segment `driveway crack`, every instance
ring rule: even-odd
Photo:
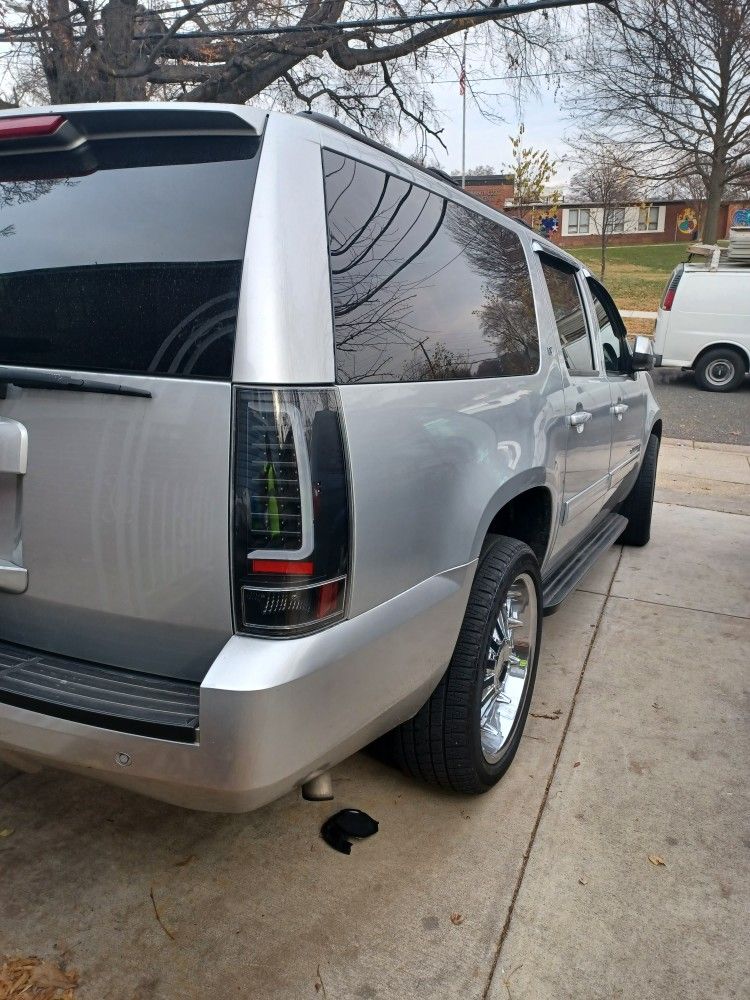
[[[622,560],[623,550],[621,546],[617,563],[611,578],[589,642],[554,760],[548,778],[543,795],[526,848],[504,924],[501,931],[490,968],[486,984],[481,996],[483,1000],[487,1000],[505,941],[511,925],[517,899],[521,889],[529,859],[533,850],[537,834],[549,797],[551,786],[554,780],[569,728],[572,720],[581,686],[596,639],[610,598],[613,585]]]

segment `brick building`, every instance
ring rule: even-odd
[[[513,206],[513,174],[466,177],[466,191],[493,207],[510,215],[522,219],[560,245],[569,248],[599,246],[603,217],[602,206],[592,203],[565,201],[556,205]],[[699,222],[699,205],[684,200],[664,199],[645,203],[624,203],[614,208],[613,231],[608,238],[609,245],[689,242],[697,237]],[[750,225],[750,201],[722,203],[719,221],[719,232],[726,237],[731,225]],[[546,219],[547,229],[542,228]]]
[[[514,190],[514,174],[497,174],[466,177],[466,191],[498,210],[504,212],[508,203],[512,202]]]

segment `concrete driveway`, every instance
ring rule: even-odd
[[[460,798],[417,785],[362,753],[335,769],[336,803],[308,804],[294,795],[249,816],[215,816],[185,812],[69,775],[0,773],[0,955],[37,955],[79,972],[78,1000],[175,1000],[183,998],[462,998],[545,1000],[549,998],[724,998],[748,996],[748,726],[742,697],[750,660],[749,542],[750,453],[665,444],[652,543],[645,550],[613,548],[558,614],[548,620],[532,714],[516,762],[496,790],[481,798]],[[322,819],[344,805],[360,806],[380,821],[380,832],[346,857],[333,852],[317,836]]]

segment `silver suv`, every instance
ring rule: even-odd
[[[42,764],[78,771],[184,806],[220,810],[251,810],[300,785],[311,795],[326,795],[331,765],[374,740],[410,774],[463,793],[483,792],[500,779],[518,748],[534,684],[543,620],[614,541],[643,545],[648,539],[661,422],[647,370],[653,361],[647,341],[630,350],[613,299],[574,258],[459,190],[446,179],[318,115],[288,116],[233,106],[135,104],[61,107],[0,115],[0,756],[19,767]]]

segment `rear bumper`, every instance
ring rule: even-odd
[[[88,775],[175,804],[196,809],[239,812],[258,808],[326,769],[415,713],[427,698],[449,663],[467,601],[476,565],[475,561],[426,580],[382,605],[316,635],[293,640],[270,640],[233,636],[211,666],[200,688],[199,739],[194,745],[105,729],[0,703],[0,749],[16,762],[47,765]]]

